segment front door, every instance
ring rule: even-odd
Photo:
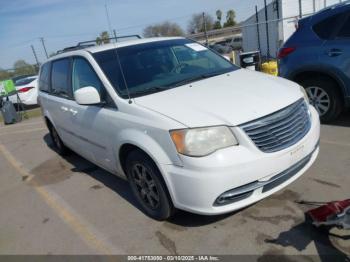
[[[111,111],[118,111],[113,107],[113,103],[110,99],[101,81],[88,61],[82,57],[73,57],[72,68],[72,85],[73,93],[80,88],[91,86],[97,89],[100,95],[101,99],[104,103],[100,105],[79,105],[74,100],[70,102],[69,107],[73,129],[78,140],[82,151],[82,155],[105,168],[111,171],[115,170],[115,161],[113,158],[111,142],[108,133],[111,132],[109,123]]]

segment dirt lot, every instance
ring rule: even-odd
[[[156,222],[145,216],[139,209],[132,196],[127,183],[123,180],[104,171],[74,154],[65,158],[59,157],[51,148],[51,140],[41,118],[34,118],[12,126],[0,126],[0,254],[254,254],[260,256],[267,254],[290,255],[288,254],[321,255],[332,254],[336,254],[344,258],[350,254],[350,232],[333,228],[330,232],[321,232],[304,222],[304,212],[311,207],[298,204],[297,200],[326,201],[349,198],[350,178],[350,114],[346,114],[333,125],[322,126],[321,145],[320,155],[311,169],[302,177],[290,186],[274,195],[241,211],[222,216],[208,217],[179,212],[174,218],[166,222]]]

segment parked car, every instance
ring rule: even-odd
[[[220,54],[227,54],[231,52],[232,52],[232,48],[230,46],[226,46],[218,43],[213,44],[209,45],[210,48],[215,51],[219,53]]]
[[[22,75],[14,77],[12,79],[14,83],[15,85],[16,83],[16,82],[21,80],[25,78],[36,76],[35,74],[24,74],[26,75]]]
[[[238,34],[236,35],[235,35],[231,38],[227,39],[226,44],[232,48],[234,50],[241,50],[243,45],[243,41],[242,34]]]
[[[309,96],[311,104],[315,106],[320,115],[321,119],[325,122],[333,120],[346,108],[350,107],[350,3],[348,2],[327,8],[309,17],[300,20],[296,31],[288,40],[284,45],[279,52],[279,72],[280,76],[290,79],[304,86]]]
[[[77,46],[78,50],[64,52],[51,58],[41,66],[39,81],[39,96],[45,120],[58,153],[65,154],[69,148],[108,171],[127,178],[134,194],[146,214],[155,219],[165,219],[172,215],[176,208],[195,213],[210,215],[220,214],[243,208],[268,196],[287,186],[303,174],[314,162],[318,153],[320,125],[318,115],[314,107],[309,105],[304,89],[297,84],[287,80],[239,68],[206,47],[188,39],[180,38],[153,38],[114,43],[84,48]]]
[[[15,86],[18,93],[18,97],[15,95],[9,96],[9,100],[13,103],[15,104],[19,102],[23,104],[24,105],[37,105],[38,103],[38,76],[32,76],[28,77],[19,79],[15,82]],[[19,96],[19,101],[18,99]]]

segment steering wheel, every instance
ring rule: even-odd
[[[176,65],[171,71],[171,73],[177,72],[178,73],[180,72],[182,68],[189,66],[188,64],[184,63],[180,63]]]

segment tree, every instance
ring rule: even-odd
[[[221,23],[222,17],[222,12],[221,10],[217,10],[216,12],[217,22],[216,20],[213,26],[213,29],[221,29],[222,27]]]
[[[99,45],[110,43],[109,37],[110,39],[109,33],[106,31],[102,31],[104,32],[101,32],[99,36],[96,39],[96,43]]]
[[[22,59],[15,61],[13,68],[14,66],[15,75],[33,74],[37,73],[36,72],[36,70],[34,66],[30,64],[29,64]]]
[[[144,37],[151,37],[170,36],[182,36],[185,34],[184,33],[181,27],[177,24],[166,21],[167,22],[165,22],[158,24],[151,25],[144,28],[143,33]]]
[[[189,22],[187,30],[188,30],[188,33],[192,34],[202,32],[204,32],[204,24],[202,12],[198,14],[194,14]],[[205,17],[206,27],[208,31],[213,29],[214,24],[214,20],[213,17],[207,14],[205,14]]]
[[[227,13],[226,18],[226,22],[224,23],[224,27],[228,27],[235,26],[236,24],[235,18],[236,14],[235,16],[235,11],[233,10],[229,10]]]

